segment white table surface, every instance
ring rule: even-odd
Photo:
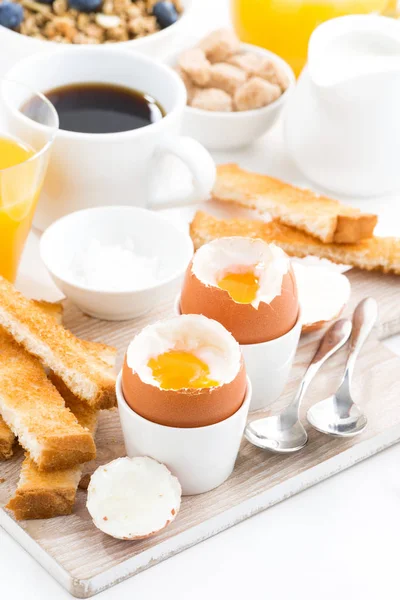
[[[398,551],[400,535],[400,446],[395,446],[368,460],[182,553],[103,593],[100,597],[105,600],[141,599],[186,600],[253,598],[263,600],[269,598],[308,600],[359,600],[398,599]],[[0,598],[39,600],[66,600],[71,597],[23,550],[0,528]],[[220,162],[229,160],[301,184],[307,183],[290,163],[284,152],[280,123],[271,134],[249,149],[214,157]],[[31,233],[23,258],[18,284],[27,294],[52,300],[59,296],[39,260],[37,237]],[[400,234],[400,203],[395,196],[360,201],[359,205],[378,212],[380,216],[379,233]],[[214,26],[227,22],[228,14],[226,0],[201,0],[201,15],[197,22],[198,29]],[[400,354],[400,335],[386,342],[394,351]]]

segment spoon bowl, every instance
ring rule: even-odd
[[[291,453],[301,449],[307,444],[308,436],[306,431],[300,421],[296,421],[290,428],[282,428],[281,417],[278,415],[255,420],[247,425],[245,432],[245,436],[247,440],[257,447],[277,453]]]
[[[367,424],[367,418],[361,411],[357,404],[354,403],[344,411],[340,411],[340,417],[338,418],[339,413],[337,397],[334,395],[311,407],[307,414],[307,420],[316,430],[333,436],[342,437],[351,437],[357,435],[363,431]]]

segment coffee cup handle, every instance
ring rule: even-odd
[[[150,208],[172,208],[190,205],[190,204],[203,201],[208,199],[216,179],[216,166],[214,161],[209,152],[198,142],[192,138],[184,136],[167,137],[159,142],[153,155],[150,162],[149,187]],[[157,179],[153,174],[159,172],[157,168],[162,159],[167,155],[173,155],[180,159],[186,166],[191,173],[193,184],[192,192],[185,198],[178,201],[173,199],[169,200],[164,198],[159,201],[155,200],[157,187]]]

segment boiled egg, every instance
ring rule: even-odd
[[[240,344],[252,344],[270,341],[288,333],[296,324],[299,314],[299,306],[296,282],[289,258],[283,250],[273,244],[269,244],[260,239],[241,237],[218,238],[201,247],[196,253],[186,273],[181,295],[180,309],[183,314],[201,314],[219,322],[226,327]]]
[[[181,487],[177,478],[170,473],[166,466],[149,457],[137,457],[133,458],[123,457],[101,466],[92,474],[88,490],[87,507],[96,527],[105,533],[118,539],[135,540],[146,538],[162,530],[175,519],[181,505]]]
[[[200,427],[217,423],[233,415],[243,403],[246,391],[246,376],[244,364],[239,345],[232,336],[221,324],[202,315],[182,315],[177,317],[157,322],[143,329],[133,340],[127,350],[122,372],[122,390],[127,404],[138,414],[146,419],[159,424],[174,427]]]

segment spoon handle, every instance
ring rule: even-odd
[[[353,315],[353,329],[352,333],[344,378],[350,383],[356,359],[362,347],[372,330],[378,316],[378,306],[376,300],[370,297],[367,297],[358,304]]]
[[[321,341],[318,348],[307,369],[304,375],[292,404],[290,405],[291,412],[296,414],[297,418],[302,399],[311,381],[324,362],[346,343],[352,330],[352,323],[347,319],[340,319],[333,324],[326,332]]]

